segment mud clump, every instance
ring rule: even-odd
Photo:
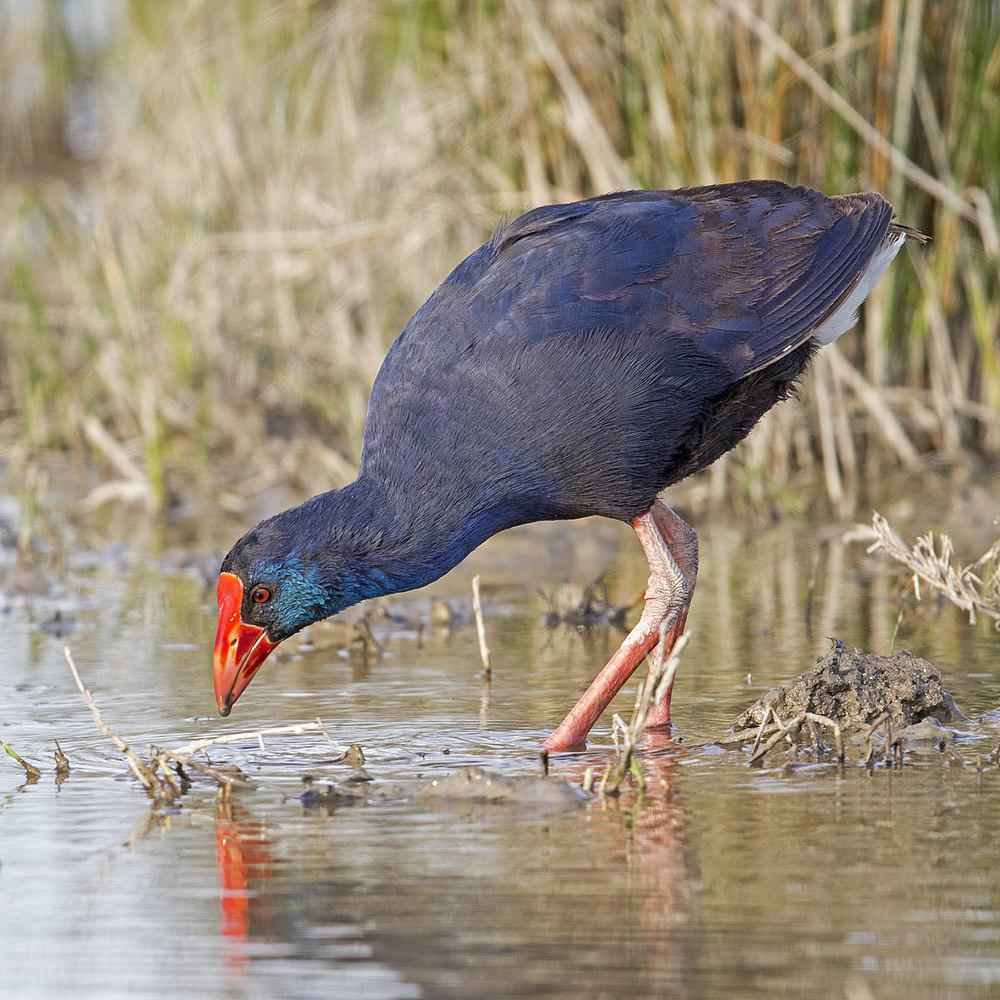
[[[942,687],[938,670],[930,663],[904,650],[889,656],[850,650],[836,638],[829,652],[811,668],[790,682],[769,691],[736,719],[731,730],[737,732],[759,726],[773,712],[786,721],[808,711],[837,722],[847,732],[867,728],[884,713],[888,713],[892,728],[897,731],[928,719],[947,724],[965,719],[950,694]]]

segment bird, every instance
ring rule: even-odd
[[[894,221],[893,207],[876,192],[834,196],[773,180],[751,180],[682,189],[625,191],[535,208],[498,224],[490,240],[462,261],[414,314],[388,352],[371,388],[356,481],[269,517],[240,537],[222,563],[217,586],[218,626],[214,651],[214,687],[219,713],[226,716],[274,648],[298,630],[365,600],[424,587],[448,572],[488,538],[517,525],[598,516],[631,524],[650,567],[640,620],[543,746],[549,753],[580,749],[601,714],[645,657],[661,642],[668,655],[684,630],[699,567],[697,533],[661,499],[660,492],[708,466],[740,442],[771,407],[794,392],[814,353],[856,325],[858,309],[909,237],[923,242],[922,233]],[[649,716],[649,727],[670,729],[669,692]]]

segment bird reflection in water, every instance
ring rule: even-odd
[[[623,848],[626,859],[642,880],[648,901],[649,928],[685,922],[690,898],[690,878],[687,863],[682,804],[677,788],[677,763],[679,747],[667,732],[647,730],[637,751],[641,762],[644,788],[640,793],[630,782],[622,786],[621,794],[601,799],[602,812],[610,820],[620,822],[625,837]],[[568,779],[582,782],[587,765],[579,764],[579,774],[565,775]]]
[[[249,821],[247,811],[231,799],[219,797],[215,821],[217,861],[221,893],[221,931],[224,938],[236,946],[226,949],[226,963],[233,968],[240,968],[247,960],[246,944],[250,934],[251,903],[258,890],[258,885],[272,876],[272,844],[268,837],[264,823]]]
[[[360,929],[371,960],[434,993],[448,973],[464,967],[467,957],[449,953],[450,943],[463,939],[447,929],[478,914],[484,925],[503,926],[508,948],[532,948],[536,934],[565,934],[567,910],[588,899],[596,908],[588,920],[593,932],[600,935],[601,911],[617,923],[629,911],[636,919],[625,954],[607,957],[614,967],[633,967],[654,988],[683,985],[694,963],[690,936],[684,932],[691,914],[691,884],[680,799],[676,790],[677,747],[664,732],[646,734],[641,751],[645,790],[640,796],[628,785],[619,797],[596,800],[578,813],[566,814],[562,822],[579,823],[582,834],[591,823],[605,829],[584,834],[588,843],[600,845],[597,852],[617,870],[623,863],[628,875],[625,885],[612,890],[607,880],[608,870],[585,845],[571,870],[556,874],[547,891],[548,903],[504,892],[494,902],[521,912],[487,915],[481,911],[485,897],[477,890],[470,896],[456,895],[447,914],[416,891],[403,903],[397,898],[398,889],[385,883],[380,863],[369,854],[369,881],[365,893],[353,896],[348,923]],[[280,873],[271,826],[253,819],[247,800],[217,803],[216,842],[226,969],[230,975],[242,976],[248,972],[254,944],[268,940],[290,946],[299,960],[322,959],[322,950],[301,924],[295,930],[283,924],[273,900],[291,889],[286,880],[297,883],[296,893],[311,896],[306,923],[344,920],[343,895],[330,889],[341,884],[336,876],[327,884],[310,864],[308,875],[294,868]],[[398,922],[382,908],[390,896],[420,919],[418,935],[428,948],[440,949],[439,961],[427,968],[422,947],[415,954],[408,938],[400,940]],[[470,841],[480,852],[484,838],[470,834],[485,822],[501,835],[517,817],[517,807],[469,806]],[[593,754],[563,761],[557,776],[580,785]],[[448,852],[456,871],[461,872],[469,862],[460,836]],[[582,870],[594,865],[592,892],[572,883]],[[526,835],[525,849],[530,851],[534,838],[517,822],[515,827]],[[279,875],[285,884],[280,887],[268,883]],[[436,872],[427,871],[428,884],[434,884]],[[565,941],[572,952],[579,942]],[[512,844],[503,837],[506,853]],[[323,811],[313,813],[323,823]]]

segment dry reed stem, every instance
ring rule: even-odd
[[[916,468],[919,464],[919,456],[898,418],[894,414],[886,401],[885,395],[877,389],[844,357],[837,344],[830,344],[825,352],[829,360],[830,367],[838,379],[848,386],[862,405],[867,409],[873,421],[886,443],[897,455],[907,468]]]
[[[881,551],[911,570],[914,593],[917,600],[921,599],[919,580],[923,581],[969,614],[970,623],[975,624],[978,613],[992,619],[1000,629],[1000,538],[976,560],[965,566],[955,563],[951,539],[943,533],[937,540],[933,531],[919,537],[908,547],[881,513],[873,512],[871,526],[859,526],[852,536],[872,541],[867,552]]]
[[[835,191],[885,189],[903,216],[935,235],[925,274],[899,259],[871,308],[861,359],[846,369],[833,352],[827,398],[785,403],[738,452],[683,488],[686,502],[699,505],[742,492],[756,502],[809,497],[808,480],[819,475],[852,504],[859,483],[847,417],[864,410],[868,435],[908,466],[917,454],[958,445],[990,455],[1000,442],[1000,368],[997,364],[997,172],[989,121],[996,11],[966,2],[953,20],[922,0],[863,6],[840,1],[804,15],[795,0],[695,4],[682,0],[621,6],[506,0],[487,5],[356,0],[297,6],[295,18],[276,17],[270,0],[239,4],[130,4],[112,38],[82,64],[41,13],[19,19],[21,44],[0,46],[0,79],[44,73],[36,99],[0,106],[0,166],[20,149],[25,162],[0,174],[8,214],[0,232],[1,391],[6,399],[0,444],[16,449],[92,447],[114,481],[96,488],[86,502],[162,502],[166,485],[220,497],[236,510],[248,483],[281,482],[315,493],[354,477],[369,386],[392,337],[456,261],[486,239],[497,214],[632,186],[665,188],[767,176]],[[93,88],[104,140],[91,162],[67,153],[61,127],[46,158],[32,120],[61,122],[81,83]],[[132,468],[127,476],[86,436],[82,414],[98,418]],[[276,408],[295,428],[293,444],[271,437],[267,415]],[[103,85],[105,64],[132,81],[127,101]],[[232,457],[205,470],[205,451]],[[850,335],[841,344],[848,357],[861,345]]]
[[[473,607],[475,618],[484,680],[491,681],[492,671],[489,648],[488,648],[484,621],[480,589],[480,578],[478,574],[473,577],[472,583],[473,601]]]
[[[338,746],[329,735],[321,720],[317,718],[316,722],[266,728],[235,733],[228,733],[220,736],[199,738],[171,751],[169,753],[190,756],[210,746],[225,745],[248,741],[256,741],[263,747],[263,738],[272,736],[303,735],[310,733],[320,733],[345,759],[350,748]]]
[[[682,653],[689,640],[689,633],[682,634],[675,643],[669,657],[665,659],[665,640],[669,630],[665,622],[661,627],[656,658],[649,666],[647,676],[637,690],[632,713],[628,724],[617,714],[613,715],[612,734],[615,750],[607,765],[598,790],[601,796],[615,795],[629,774],[633,774],[640,789],[643,783],[641,766],[635,754],[635,748],[640,740],[650,713],[654,707],[665,698],[673,683]]]
[[[173,796],[164,788],[163,784],[152,769],[139,758],[127,745],[104,721],[90,691],[84,686],[74,661],[69,646],[64,648],[64,655],[77,686],[89,708],[98,728],[119,750],[124,756],[130,770],[146,789],[149,795],[156,799],[169,799]]]
[[[716,0],[717,4],[737,17],[766,47],[779,56],[816,96],[833,110],[870,146],[884,156],[899,171],[913,183],[966,219],[979,223],[979,212],[958,193],[917,165],[887,139],[839,93],[766,22],[752,11],[743,0]]]

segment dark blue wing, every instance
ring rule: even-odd
[[[893,209],[872,193],[831,199],[807,188],[792,188],[778,182],[746,182],[677,192],[626,192],[573,204],[536,209],[499,228],[492,241],[461,266],[442,288],[444,302],[432,297],[413,325],[465,341],[510,337],[532,342],[558,335],[604,330],[660,330],[665,337],[686,341],[725,366],[736,379],[768,365],[803,343],[852,289],[887,236]],[[446,317],[435,308],[447,304]]]
[[[767,409],[786,394],[809,359],[808,339],[851,292],[890,231],[891,207],[875,194],[835,198],[774,182],[749,182],[673,192],[629,192],[534,210],[498,228],[492,240],[461,263],[418,312],[390,350],[373,388],[366,423],[361,473],[397,486],[401,496],[417,491],[434,510],[481,510],[491,532],[497,523],[597,513],[627,519],[648,509],[658,490],[709,463],[741,439]]]

